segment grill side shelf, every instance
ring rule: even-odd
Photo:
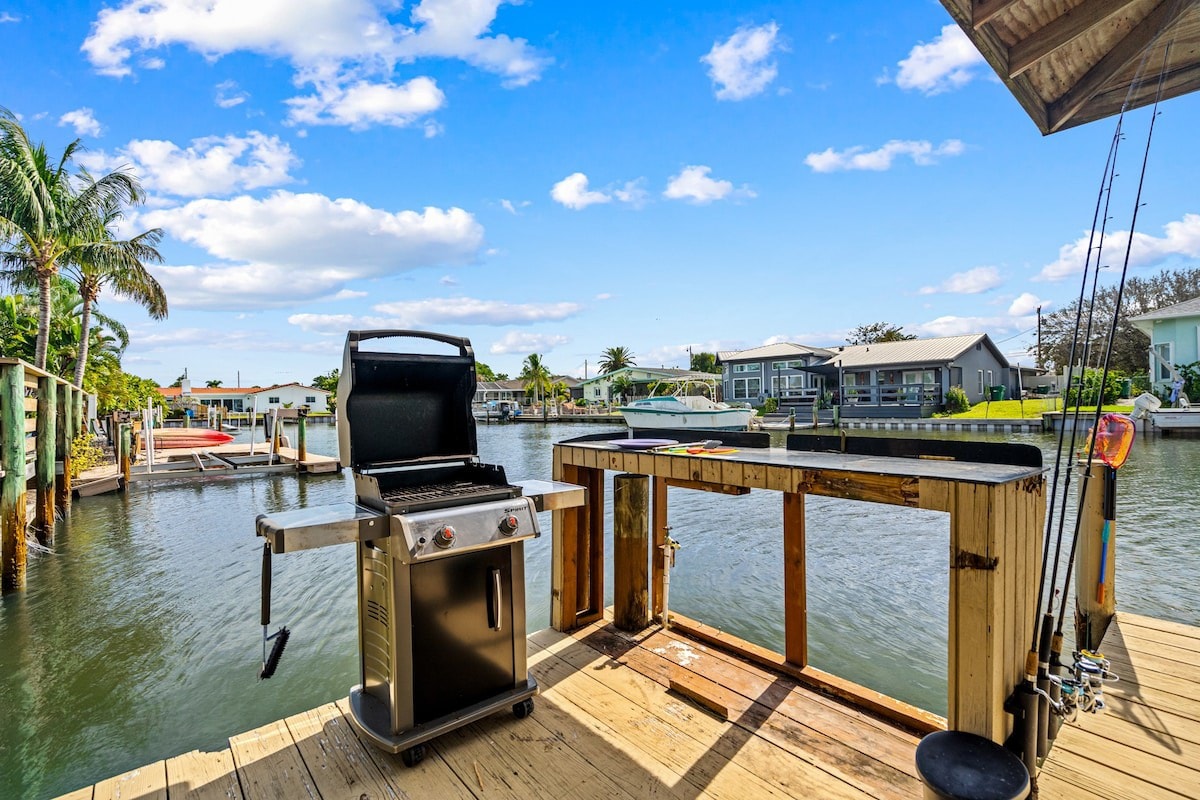
[[[259,516],[256,520],[256,534],[266,539],[274,553],[287,553],[339,544],[373,540],[390,535],[387,516],[381,512],[351,503],[338,503]]]
[[[513,482],[515,486],[520,487],[523,496],[530,498],[534,503],[535,509],[539,512],[559,510],[581,506],[586,502],[586,487],[559,481],[530,479]]]

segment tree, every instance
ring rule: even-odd
[[[904,334],[901,326],[897,326],[887,322],[876,322],[859,326],[850,333],[846,340],[848,345],[863,345],[910,340],[915,340],[918,336],[911,334]]]
[[[622,346],[616,346],[605,349],[602,353],[602,358],[598,366],[602,374],[607,374],[623,368],[637,365],[635,359],[629,348]]]
[[[517,378],[522,381],[526,392],[533,392],[537,399],[544,398],[552,383],[552,375],[545,365],[540,354],[531,354],[524,360],[522,372]],[[543,402],[543,417],[548,416],[546,404]]]
[[[167,298],[161,286],[145,267],[146,262],[162,263],[162,257],[156,247],[162,236],[162,229],[155,228],[124,241],[114,239],[112,229],[123,217],[121,205],[110,201],[92,234],[93,242],[86,242],[64,256],[63,267],[75,282],[82,300],[81,339],[82,347],[74,375],[74,385],[82,387],[87,360],[88,332],[90,326],[92,306],[98,299],[103,288],[108,287],[117,295],[132,300],[145,308],[153,320],[161,320],[167,317]]]
[[[1149,338],[1130,323],[1130,318],[1200,296],[1200,268],[1165,271],[1147,278],[1131,277],[1126,281],[1109,367],[1130,374],[1146,373],[1149,366],[1148,359]],[[1115,306],[1118,286],[1110,285],[1097,288],[1091,327],[1091,335],[1087,342],[1083,342],[1087,329],[1089,300],[1085,300],[1085,308],[1078,327],[1079,340],[1075,350],[1076,363],[1083,362],[1086,348],[1086,365],[1094,367],[1102,363]],[[1072,342],[1076,336],[1077,300],[1068,305],[1042,318],[1042,361],[1061,370],[1069,364]],[[1030,347],[1030,355],[1036,354],[1036,347]]]
[[[17,120],[8,111],[0,110],[0,231],[4,236],[0,264],[10,280],[15,276],[31,277],[39,291],[39,323],[34,365],[45,370],[50,336],[52,282],[64,263],[76,262],[80,254],[88,250],[116,244],[100,235],[104,219],[111,209],[142,202],[140,183],[134,176],[118,171],[94,179],[85,173],[76,181],[68,172],[74,156],[82,148],[78,139],[69,144],[58,161],[52,161],[43,144],[33,145]]]
[[[496,381],[497,379],[496,375],[490,366],[482,362],[476,361],[476,370],[477,380],[488,381]]]
[[[693,353],[690,360],[690,369],[694,371],[710,373],[718,373],[722,370],[716,365],[716,354],[707,352],[700,352],[698,353]]]
[[[633,379],[627,373],[617,376],[612,382],[611,389],[615,395],[623,400],[631,396],[634,388]]]
[[[335,368],[329,372],[315,377],[311,381],[311,386],[330,392],[328,399],[328,407],[331,412],[335,412],[337,399],[336,396],[340,373],[340,368]]]
[[[222,386],[223,381],[214,379],[206,381],[206,388],[218,388]]]

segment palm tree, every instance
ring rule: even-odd
[[[84,174],[77,183],[68,172],[73,158],[82,147],[78,139],[69,144],[57,162],[50,158],[43,144],[33,145],[23,128],[11,113],[0,108],[0,234],[4,237],[0,265],[11,280],[14,274],[29,273],[37,285],[39,297],[39,322],[34,364],[41,369],[45,369],[50,335],[52,282],[62,263],[78,262],[78,255],[105,241],[100,232],[108,229],[102,224],[111,208],[142,201],[141,186],[135,177],[119,171],[94,179]]]
[[[632,396],[634,385],[632,378],[627,374],[623,374],[614,379],[611,386],[612,389],[623,401]]]
[[[92,308],[105,285],[111,287],[114,293],[132,300],[146,308],[152,319],[159,320],[167,317],[167,299],[161,286],[145,267],[145,262],[162,263],[162,258],[156,247],[162,236],[162,230],[157,227],[125,241],[114,240],[111,229],[123,216],[120,204],[110,203],[99,220],[93,241],[85,243],[70,254],[69,260],[64,259],[64,266],[76,283],[82,302],[81,329],[81,350],[74,374],[74,385],[82,387],[87,360],[88,338]]]
[[[629,348],[622,346],[616,346],[605,349],[602,353],[602,359],[598,366],[602,374],[607,374],[623,368],[636,365],[634,357]]]
[[[538,398],[544,397],[552,382],[552,375],[545,365],[540,354],[530,354],[524,361],[522,371],[517,378],[522,381],[526,392],[533,391]],[[548,416],[547,406],[543,401],[542,406],[544,419]]]

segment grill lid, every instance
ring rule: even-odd
[[[471,405],[476,389],[475,361],[469,339],[423,331],[393,330],[348,331],[337,391],[340,460],[358,472],[390,467],[477,460],[477,435]],[[458,349],[457,355],[360,351],[360,342],[371,339],[406,337],[440,342]]]

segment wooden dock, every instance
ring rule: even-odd
[[[155,464],[152,470],[147,470],[144,454],[139,464],[131,468],[130,481],[134,482],[177,479],[187,477],[202,477],[238,473],[301,472],[311,474],[335,472],[341,469],[339,458],[307,452],[302,459],[296,448],[280,447],[273,463],[267,463],[268,444],[258,443],[252,456],[249,443],[232,443],[200,448],[161,448],[155,450]]]
[[[638,635],[623,633],[604,620],[566,634],[547,629],[530,636],[530,668],[542,687],[534,715],[521,721],[504,712],[433,741],[426,759],[414,769],[364,743],[353,731],[344,699],[230,738],[228,748],[212,753],[195,752],[154,763],[63,796],[72,800],[211,798],[548,798],[823,798],[915,798],[922,792],[913,765],[918,736],[781,676],[655,626]],[[1104,648],[1123,680],[1107,688],[1108,711],[1065,727],[1039,779],[1042,799],[1199,798],[1200,787],[1200,629],[1131,615],[1118,615]]]
[[[1120,680],[1105,687],[1106,710],[1096,715],[1082,714],[1075,724],[1064,726],[1039,778],[1043,798],[1076,797],[1159,799],[1200,798],[1200,628],[1119,612],[1105,637],[1102,649]]]

